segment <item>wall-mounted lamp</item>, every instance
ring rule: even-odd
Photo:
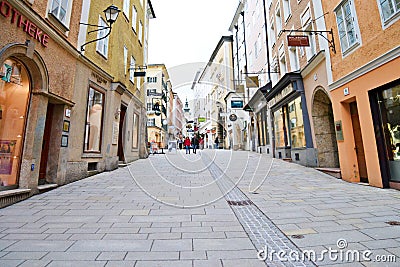
[[[82,25],[97,27],[98,27],[98,29],[89,31],[88,34],[98,31],[102,30],[109,29],[108,33],[104,36],[100,38],[93,40],[90,41],[81,45],[81,51],[84,51],[84,46],[91,43],[107,38],[110,34],[111,33],[112,25],[117,19],[120,11],[117,6],[111,5],[103,11],[105,15],[106,19],[107,23],[108,21],[109,26],[102,26],[89,24],[83,23],[79,23]]]

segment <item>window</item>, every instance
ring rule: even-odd
[[[270,140],[268,132],[268,122],[267,109],[265,108],[261,110],[262,116],[263,125],[264,139],[264,143],[265,145],[269,145],[270,144]]]
[[[263,138],[264,133],[263,128],[262,115],[260,111],[256,116],[257,124],[258,141],[258,145],[260,146],[264,146],[265,145],[264,140],[264,136]]]
[[[358,43],[358,39],[356,31],[355,17],[355,13],[352,9],[351,5],[352,1],[345,1],[335,10],[339,37],[341,48],[342,53],[343,53],[350,49],[354,45]]]
[[[66,17],[68,8],[68,4],[69,0],[53,0],[51,8],[50,13],[55,17],[61,22],[64,24],[66,24]]]
[[[136,33],[137,21],[137,10],[135,6],[133,4],[132,9],[132,28]]]
[[[281,13],[279,5],[278,5],[275,11],[276,23],[276,30],[278,35],[280,35],[280,33],[282,29],[282,22]]]
[[[8,58],[0,66],[0,73],[2,74],[0,80],[0,168],[0,190],[7,189],[14,189],[7,186],[14,186],[18,185],[18,175],[20,169],[22,148],[24,143],[26,118],[30,92],[30,78],[27,70],[22,63],[14,59]]]
[[[262,49],[262,44],[263,36],[265,35],[265,33],[262,37],[260,33],[257,40],[258,44],[257,46],[260,53]],[[263,29],[264,31],[262,32],[265,32],[265,25],[263,25]]]
[[[157,81],[157,77],[147,77],[147,82],[150,83],[156,83]]]
[[[287,120],[286,118],[287,110],[286,106],[283,106],[282,108],[275,111],[274,113],[275,141],[276,147],[283,147],[287,146]]]
[[[380,90],[378,93],[377,104],[379,107],[379,122],[383,127],[385,147],[388,163],[390,171],[390,180],[394,182],[400,182],[400,122],[399,118],[400,106],[400,86],[398,84],[384,90]]]
[[[126,46],[124,45],[123,57],[124,61],[124,73],[126,76],[127,72],[127,66],[128,54],[128,50]]]
[[[124,0],[123,3],[123,12],[125,15],[128,20],[129,18],[129,11],[130,1],[128,0]]]
[[[315,34],[308,33],[308,35],[310,46],[305,48],[306,57],[308,61],[316,54],[316,45]],[[305,28],[305,30],[312,31],[313,29],[312,24],[308,24],[308,27]]]
[[[133,121],[132,138],[132,148],[138,148],[138,144],[139,130],[139,115],[135,113],[133,115]]]
[[[147,126],[155,126],[155,118],[151,118],[153,119],[148,119],[147,122]]]
[[[103,93],[100,92],[91,87],[90,86],[89,91],[87,110],[86,123],[85,131],[84,148],[84,152],[101,152],[101,137],[103,118],[102,120],[103,115],[104,103],[103,99],[104,97]]]
[[[289,114],[289,123],[291,142],[291,147],[293,148],[297,148],[306,147],[306,144],[304,130],[304,126],[302,110],[301,101],[301,97],[298,97],[293,101],[288,104]]]
[[[140,90],[141,84],[141,77],[136,77],[136,86],[137,90]]]
[[[288,0],[283,0],[284,16],[284,20],[287,21],[291,14],[290,3],[290,1]]]
[[[386,22],[388,21],[397,14],[399,14],[400,10],[400,1],[398,0],[378,0],[381,14],[383,21]]]
[[[273,21],[271,21],[270,26],[270,37],[269,35],[270,43],[271,47],[275,45],[276,39],[276,35]]]
[[[256,60],[258,57],[258,43],[257,40],[254,44],[254,54]]]
[[[295,71],[299,70],[299,62],[297,54],[297,50],[296,47],[290,47],[289,50],[289,54],[291,70],[292,72]]]
[[[147,96],[154,96],[156,93],[156,89],[148,89],[147,92]]]
[[[134,71],[136,70],[134,70],[136,63],[136,62],[133,56],[131,56],[130,67],[129,74],[129,78],[132,83],[134,83]]]
[[[283,44],[279,49],[279,66],[281,77],[287,72],[287,70],[286,59]]]
[[[109,37],[104,38],[105,34],[106,35],[108,30],[107,29],[103,29],[98,31],[97,39],[103,38],[103,39],[97,41],[97,51],[104,56],[107,57],[108,51],[108,47]],[[99,28],[106,27],[108,27],[107,23],[102,19],[104,18],[99,17]]]
[[[142,43],[142,39],[143,35],[142,37],[143,31],[143,25],[141,21],[139,21],[139,25],[138,38],[139,42]]]

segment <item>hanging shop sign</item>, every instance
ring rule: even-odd
[[[235,114],[231,114],[229,117],[229,120],[232,121],[236,121],[237,120],[237,116]]]
[[[43,46],[47,48],[50,37],[39,28],[35,24],[25,17],[9,3],[6,1],[0,1],[0,14],[5,18],[10,20],[10,24],[16,24],[17,27],[20,28],[30,36],[40,43]]]
[[[289,35],[287,36],[288,46],[310,46],[309,40],[308,36],[298,35]]]

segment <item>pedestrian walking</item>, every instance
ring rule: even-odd
[[[199,143],[199,141],[197,137],[197,135],[194,135],[192,139],[193,153],[196,154],[196,150]]]
[[[186,139],[184,141],[184,145],[186,150],[186,154],[190,154],[190,150],[191,142],[189,138],[190,137],[186,137]]]
[[[178,140],[178,144],[180,151],[183,147],[183,142],[184,144],[183,137],[181,136],[179,136]]]
[[[219,140],[218,135],[215,139],[214,144],[215,142],[215,149],[218,149],[219,147]]]
[[[204,148],[204,138],[202,137],[200,137],[199,143],[199,147],[202,151]]]

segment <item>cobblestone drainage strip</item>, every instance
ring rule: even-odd
[[[254,258],[257,258],[263,261],[269,266],[317,266],[306,257],[302,257],[303,253],[252,201],[238,188],[235,185],[232,181],[215,163],[211,163],[211,159],[204,153],[202,158],[205,164],[210,166],[208,169],[222,192],[225,198],[253,244],[257,249],[254,254]],[[293,258],[292,255],[299,255],[299,258]]]

